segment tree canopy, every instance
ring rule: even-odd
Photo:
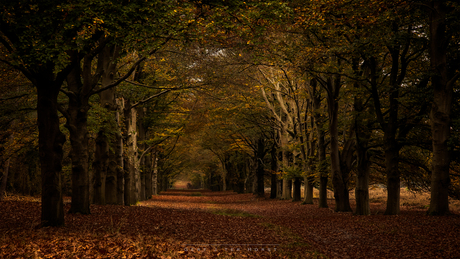
[[[429,214],[447,215],[449,196],[458,198],[460,194],[457,155],[458,122],[459,36],[459,4],[453,1],[361,1],[149,1],[14,1],[1,4],[0,36],[1,116],[0,148],[3,180],[8,178],[10,158],[20,162],[34,155],[35,170],[29,181],[35,181],[40,170],[42,200],[42,225],[64,225],[63,194],[72,196],[71,212],[89,214],[89,203],[131,205],[169,188],[176,179],[188,178],[199,188],[255,193],[263,197],[265,185],[271,182],[272,198],[300,200],[301,184],[305,187],[304,203],[312,203],[312,188],[320,188],[320,206],[326,207],[327,189],[333,190],[337,211],[350,211],[349,192],[355,189],[357,202],[356,214],[369,214],[369,189],[372,184],[385,185],[388,193],[386,214],[399,214],[401,186],[415,191],[428,190],[432,193]],[[13,181],[8,187],[1,185],[0,192],[17,188]]]

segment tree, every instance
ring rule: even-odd
[[[66,17],[66,12],[63,8],[57,7],[55,2],[49,2],[32,5],[27,5],[20,2],[2,3],[2,18],[0,26],[1,36],[1,42],[8,51],[8,58],[1,60],[21,71],[33,84],[37,91],[37,107],[39,134],[39,146],[42,181],[42,225],[49,226],[58,226],[64,224],[64,216],[61,185],[62,159],[63,155],[62,148],[66,138],[59,128],[59,122],[57,98],[63,82],[72,69],[80,61],[76,58],[70,59],[66,52],[69,48],[68,40],[74,38],[82,39],[82,43],[86,42],[78,33],[79,29],[71,28],[71,24]],[[60,35],[66,35],[69,37],[64,39]]]
[[[430,18],[429,22],[430,34],[430,46],[429,50],[430,58],[430,64],[432,72],[431,81],[433,92],[433,101],[431,111],[431,122],[433,153],[432,167],[433,167],[431,183],[431,195],[430,206],[428,213],[432,215],[444,215],[449,213],[448,193],[450,182],[449,172],[450,162],[450,153],[448,147],[448,142],[450,134],[451,113],[453,97],[453,88],[460,76],[458,62],[454,64],[453,51],[458,52],[458,42],[452,41],[453,27],[454,23],[452,20],[456,13],[451,13],[456,6],[458,12],[458,5],[444,1],[430,1],[429,10]]]

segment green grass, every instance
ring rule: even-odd
[[[280,246],[278,252],[286,258],[305,258],[306,254],[311,258],[327,258],[326,256],[320,253],[313,248],[310,244],[305,242],[301,237],[294,233],[288,228],[271,223],[267,222],[262,222],[260,225],[273,231],[278,235],[285,237],[290,241]]]
[[[194,192],[189,195],[191,196],[202,196],[202,193],[200,192]]]

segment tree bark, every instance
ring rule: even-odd
[[[153,154],[152,156],[153,151],[149,152],[145,157],[145,166],[144,170],[145,176],[145,197],[146,199],[150,199],[151,198],[153,194],[152,184],[153,179],[152,177],[153,169],[153,165],[152,160]]]
[[[368,158],[365,150],[358,149],[358,161],[357,176],[357,180],[355,192],[356,202],[356,215],[370,215],[369,192],[369,176],[370,162]]]
[[[2,201],[6,194],[6,188],[8,176],[10,164],[11,156],[10,159],[9,157],[5,163],[2,178],[1,176],[0,189],[0,201]]]
[[[116,131],[114,141],[115,141],[114,146],[116,170],[116,175],[117,179],[116,186],[116,199],[118,205],[124,205],[125,203],[124,195],[125,191],[124,187],[125,185],[124,174],[123,143],[123,138],[122,134],[120,130],[121,127],[119,126]],[[120,114],[122,110],[123,104],[123,100],[114,100],[117,108],[115,114],[116,125],[121,125]]]
[[[104,130],[100,130],[95,141],[96,143],[95,156],[93,164],[93,204],[106,205],[106,180],[109,158],[109,143],[107,138],[104,133]]]
[[[41,168],[42,185],[41,222],[42,226],[60,226],[64,225],[64,211],[61,182],[63,151],[62,147],[66,140],[65,136],[60,130],[60,125],[58,113],[58,103],[57,98],[61,85],[53,81],[45,80],[35,83],[37,90],[38,97],[37,108],[39,136],[39,152]]]
[[[127,151],[127,156],[125,160],[125,205],[134,205],[139,199],[140,180],[138,172],[138,168],[136,168],[137,160],[137,148],[136,109],[132,108],[129,100],[125,100],[124,111],[124,118],[126,127],[125,134],[126,143]]]
[[[289,176],[285,175],[283,179],[282,198],[284,200],[289,200],[292,198],[291,195],[291,189],[289,185],[292,180],[287,178]],[[282,129],[280,136],[280,143],[281,148],[286,148],[288,143],[288,135],[286,127],[283,124]],[[288,155],[288,151],[284,150],[282,150],[282,160],[283,170],[289,166]]]
[[[97,80],[93,79],[91,73],[91,58],[85,58],[83,62],[83,69],[77,64],[67,77],[67,85],[68,91],[72,94],[68,94],[69,100],[66,116],[67,121],[65,125],[69,132],[71,144],[70,156],[72,161],[72,199],[70,213],[75,213],[90,214],[90,197],[89,164],[88,133],[87,124],[89,107],[89,99],[91,91],[97,82]]]
[[[158,193],[158,151],[154,151],[156,152],[153,152],[152,163],[152,195],[157,195]]]
[[[355,191],[356,203],[356,215],[370,215],[369,192],[369,185],[370,165],[371,165],[368,153],[366,149],[362,145],[363,144],[358,144],[357,150],[358,158],[357,173],[356,177],[357,179]]]
[[[308,149],[307,155],[305,158],[306,162],[307,162],[305,166],[305,172],[307,172],[307,174],[304,178],[304,193],[305,195],[303,203],[306,204],[313,204],[313,196],[314,180],[315,180],[313,167],[315,150],[314,129],[314,120],[313,116],[310,116],[310,133],[311,134],[307,135],[308,139],[307,145]]]
[[[400,211],[400,183],[399,160],[399,146],[396,137],[398,127],[399,89],[403,74],[398,75],[399,70],[400,44],[396,39],[394,46],[388,47],[391,55],[391,61],[392,63],[390,77],[390,90],[388,100],[389,106],[386,117],[382,111],[379,94],[377,88],[377,64],[376,60],[373,56],[367,60],[370,72],[369,78],[370,77],[372,96],[374,103],[375,111],[377,120],[381,127],[384,133],[385,171],[387,178],[387,204],[385,214],[388,215],[397,215]],[[394,25],[393,31],[397,31],[397,25]]]
[[[113,124],[117,125],[117,115],[114,117],[117,112],[117,106],[115,98],[115,87],[103,91],[99,94],[101,106],[105,108],[110,115],[104,118],[103,124],[99,131],[96,144],[100,148],[96,148],[94,165],[97,167],[93,167],[95,184],[94,188],[94,203],[99,204],[117,204],[117,181],[122,180],[117,177],[117,160],[115,152],[117,143],[116,136],[118,129],[114,129]],[[120,51],[120,47],[114,46],[106,46],[99,55],[98,64],[103,70],[101,81],[101,87],[104,88],[114,82],[114,75],[116,72],[117,59]],[[109,135],[113,139],[109,140]]]
[[[354,214],[361,215],[370,215],[369,192],[369,184],[370,168],[371,164],[370,160],[370,156],[368,151],[368,147],[372,132],[371,126],[370,115],[374,113],[368,111],[372,110],[372,106],[365,106],[363,96],[356,93],[354,100],[354,108],[355,112],[354,121],[356,145],[357,157],[356,189],[355,187],[356,210]],[[358,69],[359,65],[357,60],[353,60],[353,68],[355,75],[359,75]],[[354,82],[354,88],[358,93],[361,87],[359,82]]]
[[[115,157],[117,166],[116,165],[117,185],[117,204],[120,205],[124,205],[125,203],[125,192],[124,165],[123,152],[124,154],[123,147],[123,138],[121,132],[118,131],[116,135]],[[119,111],[117,111],[116,114],[116,119],[118,123],[120,121],[119,116]]]
[[[277,198],[277,183],[278,181],[276,172],[278,172],[277,157],[277,150],[275,145],[273,145],[271,149],[271,184],[270,199],[274,199]]]
[[[116,146],[116,141],[110,141],[109,143],[113,150],[109,150],[108,153],[109,156],[108,161],[107,171],[105,181],[105,200],[106,204],[118,204],[117,197],[117,180],[118,182],[117,173],[117,161],[115,151],[116,149],[115,144]]]
[[[292,180],[290,179],[283,179],[282,184],[283,185],[282,192],[282,199],[285,200],[290,200],[292,198],[291,195],[292,191],[291,188],[292,184]]]
[[[448,11],[445,1],[432,1],[431,5],[430,28],[430,62],[432,73],[431,81],[434,90],[432,95],[434,95],[431,112],[431,123],[433,154],[432,165],[431,192],[430,208],[429,206],[428,214],[432,215],[445,215],[449,213],[448,191],[450,183],[449,169],[450,167],[450,153],[448,149],[448,142],[450,135],[450,118],[453,95],[453,86],[458,77],[458,73],[451,79],[449,79],[448,70],[448,49],[449,37],[446,32],[447,26],[446,18]]]
[[[328,91],[328,99],[329,122],[330,142],[331,174],[332,178],[332,182],[334,189],[334,194],[336,205],[335,211],[342,212],[346,212],[351,211],[347,186],[344,177],[342,173],[340,155],[339,151],[338,120],[338,100],[340,88],[341,86],[340,77],[337,76],[334,80],[329,79],[327,83]]]
[[[312,90],[311,95],[313,100],[314,120],[317,135],[318,155],[318,166],[317,166],[319,177],[319,208],[328,208],[327,199],[327,190],[328,176],[326,162],[326,152],[325,135],[323,127],[324,127],[324,119],[322,119],[321,102],[321,96],[317,88],[317,80],[313,79],[310,83],[311,89]]]
[[[384,139],[385,163],[387,178],[387,205],[385,215],[396,215],[400,213],[400,183],[399,160],[399,152],[400,148],[396,137],[398,126],[399,100],[399,92],[400,82],[398,82],[399,61],[400,51],[399,43],[396,39],[396,43],[394,47],[389,47],[390,52],[392,59],[392,64],[390,76],[390,85],[391,87],[389,95],[389,105],[388,118],[386,123],[383,123],[384,127]],[[394,31],[397,31],[397,25],[394,25]]]
[[[293,191],[293,196],[292,201],[300,201],[301,199],[301,177],[295,177],[293,183],[294,186]]]
[[[257,163],[256,176],[257,180],[256,195],[259,197],[263,198],[265,197],[264,188],[264,178],[265,170],[263,160],[265,156],[266,151],[265,150],[265,141],[262,137],[257,140],[257,151],[256,155]]]
[[[367,149],[367,144],[366,140],[362,140],[359,134],[360,130],[356,132],[357,146],[357,156],[358,160],[357,169],[357,173],[356,177],[357,179],[355,191],[356,205],[356,215],[370,215],[369,192],[369,185],[370,165],[371,165]]]
[[[400,211],[400,183],[399,160],[399,151],[397,147],[395,137],[389,136],[385,134],[384,138],[385,144],[384,143],[385,155],[385,163],[387,178],[387,204],[386,208],[385,215],[398,215]]]
[[[278,199],[282,199],[283,189],[283,180],[281,179],[279,180],[277,180],[277,197]]]
[[[144,143],[146,139],[147,129],[144,124],[143,122],[144,118],[144,107],[140,106],[137,107],[138,121],[137,119],[138,125],[138,142],[139,142],[138,146],[139,150],[141,153],[145,150],[147,149],[147,145]],[[145,164],[146,156],[144,155],[143,157],[139,158],[138,164],[139,178],[140,183],[139,198],[142,201],[146,199],[146,195],[145,191],[146,187],[146,168]]]
[[[304,195],[305,195],[304,199],[303,204],[313,204],[313,187],[314,187],[312,183],[311,179],[309,179],[310,177],[305,176],[304,179]]]

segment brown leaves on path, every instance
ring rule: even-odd
[[[384,216],[380,210],[383,204],[375,204],[372,210],[373,216],[355,216],[350,213],[336,213],[329,209],[318,209],[316,205],[303,205],[289,201],[257,199],[250,194],[221,196],[156,196],[138,206],[91,206],[92,215],[66,214],[66,226],[61,228],[46,228],[36,229],[40,218],[40,203],[36,201],[16,200],[7,200],[0,203],[0,258],[19,258],[23,257],[40,258],[56,257],[65,258],[224,258],[433,258],[458,258],[460,254],[460,216],[430,217],[421,210],[403,210],[400,216]]]

